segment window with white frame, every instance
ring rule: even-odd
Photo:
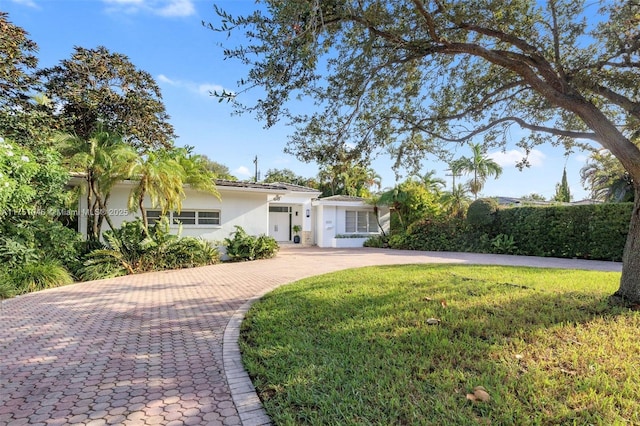
[[[372,211],[353,210],[355,211],[345,211],[345,233],[378,233],[378,227],[376,214]]]
[[[217,226],[221,224],[221,212],[218,210],[183,210],[179,212],[170,212],[164,215],[169,218],[169,223],[175,225],[179,224],[191,226]],[[147,216],[149,225],[153,225],[159,221],[162,215],[160,210],[147,210]]]
[[[147,215],[148,225],[151,226],[155,224],[161,220],[159,219],[163,216],[161,211],[159,210],[148,210],[146,211]]]

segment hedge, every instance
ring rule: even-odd
[[[621,261],[633,206],[633,203],[609,203],[605,204],[573,206],[529,207],[509,208],[498,211],[494,232],[513,236],[520,253],[529,255]]]
[[[608,203],[603,204],[571,206],[517,207],[503,208],[495,212],[495,219],[489,228],[472,226],[458,220],[450,220],[440,221],[428,219],[415,223],[403,234],[395,235],[390,238],[389,245],[394,248],[436,251],[504,252],[497,242],[513,238],[514,246],[510,252],[524,255],[621,261],[633,206],[633,203]]]

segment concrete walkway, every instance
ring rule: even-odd
[[[284,246],[275,259],[138,275],[78,284],[31,294],[4,301],[0,309],[0,425],[109,425],[257,425],[269,422],[242,367],[237,343],[240,321],[251,302],[277,286],[309,276],[358,266],[417,263],[460,263],[512,265],[621,271],[620,263],[525,257],[364,249],[325,249]]]

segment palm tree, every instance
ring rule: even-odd
[[[450,216],[462,219],[465,215],[470,203],[470,199],[467,194],[467,188],[463,184],[458,184],[449,192],[445,192],[441,197],[441,201]]]
[[[453,162],[451,167],[454,174],[460,172],[467,174],[473,174],[473,178],[468,183],[470,191],[474,194],[474,198],[477,199],[479,193],[485,185],[487,178],[494,175],[496,179],[502,174],[502,167],[493,160],[486,156],[481,144],[471,144],[472,154],[471,158],[463,157]]]
[[[382,233],[383,237],[386,237],[386,233],[383,228],[381,223],[379,215],[381,202],[380,203],[381,195],[379,194],[370,194],[365,200],[366,203],[373,206],[374,211],[374,215],[375,215],[378,228]]]
[[[416,176],[421,183],[428,191],[433,193],[439,195],[444,187],[446,186],[446,182],[442,179],[435,176],[436,172],[434,169],[430,171],[421,176]]]
[[[58,135],[55,140],[60,147],[62,153],[66,157],[71,168],[83,172],[87,185],[86,199],[89,212],[88,216],[87,233],[90,240],[99,240],[103,219],[107,222],[112,229],[114,228],[108,213],[108,203],[111,191],[116,182],[129,178],[138,155],[132,147],[125,143],[119,135],[109,132],[103,127],[99,127],[87,141],[78,137],[66,134]]]
[[[405,222],[403,218],[403,214],[409,195],[404,189],[403,185],[396,185],[395,187],[382,193],[377,200],[377,205],[385,205],[389,207],[391,211],[396,213],[402,229],[406,229]]]
[[[180,212],[185,195],[184,190],[185,184],[196,190],[207,192],[219,196],[214,182],[215,176],[207,167],[208,163],[205,157],[190,154],[190,149],[180,148],[167,149],[163,148],[146,154],[135,167],[133,173],[138,183],[131,191],[129,201],[129,208],[133,211],[140,211],[145,231],[148,233],[148,218],[144,202],[145,196],[149,197],[152,207],[159,207],[163,215],[172,210]]]
[[[134,175],[138,183],[131,191],[129,199],[129,209],[134,212],[140,210],[145,231],[148,233],[148,218],[144,203],[145,195],[149,197],[152,207],[160,207],[162,214],[175,210],[180,211],[185,194],[183,185],[186,178],[185,172],[183,167],[170,150],[164,148],[150,152],[140,158],[134,169]]]
[[[606,150],[601,150],[592,154],[590,160],[580,171],[582,185],[591,191],[591,198],[598,200],[612,202],[618,202],[633,201],[634,196],[633,181],[616,158]]]
[[[210,168],[210,161],[205,156],[191,153],[190,149],[186,148],[178,148],[173,150],[174,154],[184,171],[185,178],[184,183],[194,189],[212,194],[220,198],[215,184],[216,174]]]

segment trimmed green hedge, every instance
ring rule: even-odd
[[[495,213],[495,220],[489,228],[480,228],[469,225],[459,220],[440,221],[428,219],[413,224],[406,233],[393,235],[389,241],[390,247],[395,248],[434,251],[455,251],[505,253],[504,241],[513,241],[507,251],[515,254],[548,257],[578,258],[617,261],[621,260],[629,225],[633,203],[608,203],[608,204],[572,206],[520,207],[500,209]]]
[[[510,208],[498,211],[494,231],[513,236],[520,252],[527,255],[610,260],[621,261],[633,205],[633,203],[609,203],[596,205]]]

